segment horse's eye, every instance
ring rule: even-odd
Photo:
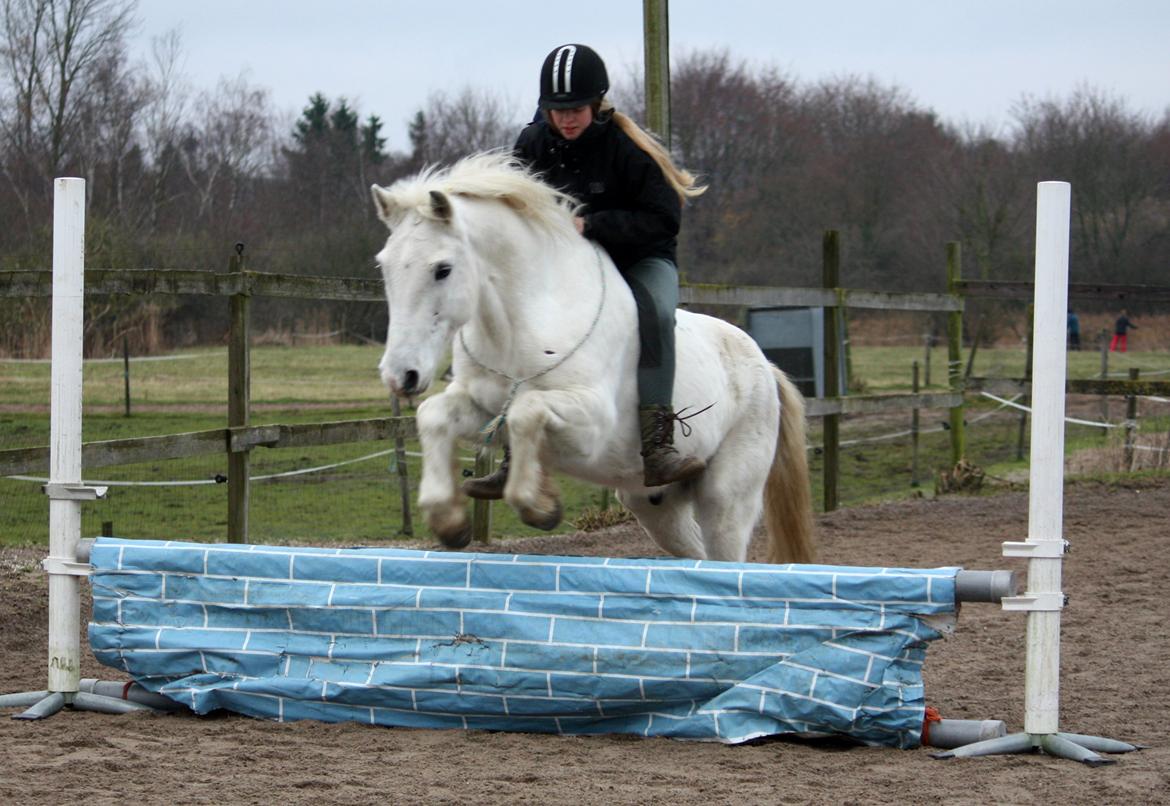
[[[434,276],[437,281],[441,281],[450,275],[452,268],[450,264],[445,262],[443,262],[436,265],[434,272]]]

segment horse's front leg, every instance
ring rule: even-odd
[[[442,393],[427,399],[417,409],[416,420],[423,456],[418,502],[429,527],[442,543],[449,548],[464,548],[472,539],[471,524],[466,511],[466,498],[461,491],[458,479],[459,469],[457,450],[459,438],[472,438],[476,433],[483,416],[462,387],[455,381]]]
[[[503,497],[527,525],[550,531],[559,524],[562,514],[559,492],[549,470],[550,460],[555,456],[587,456],[595,452],[604,431],[604,414],[594,395],[588,392],[558,391],[533,391],[518,396],[507,416],[510,449],[512,454],[510,470]]]

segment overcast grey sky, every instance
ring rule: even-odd
[[[952,123],[988,124],[1000,131],[1009,123],[1011,106],[1023,97],[1063,99],[1084,83],[1126,99],[1131,109],[1159,118],[1170,106],[1170,0],[670,0],[671,52],[722,49],[754,66],[775,66],[802,83],[851,74],[902,87],[914,102]],[[330,0],[198,0],[140,0],[141,27],[132,45],[135,53],[146,55],[151,37],[179,27],[186,57],[185,72],[194,89],[212,89],[220,77],[234,78],[245,70],[250,83],[270,89],[276,108],[296,116],[316,90],[333,99],[346,96],[363,114],[382,117],[390,149],[405,150],[407,122],[434,91],[456,93],[466,87],[490,88],[515,106],[518,122],[534,108],[539,66],[549,49],[566,42],[583,42],[597,49],[610,67],[611,83],[620,88],[642,69],[642,2],[638,0],[573,0],[555,3],[515,0]]]

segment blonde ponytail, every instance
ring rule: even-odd
[[[656,137],[643,129],[632,119],[623,113],[617,111],[608,99],[603,99],[597,112],[603,118],[608,115],[635,144],[652,158],[661,169],[663,174],[684,204],[687,199],[697,197],[707,190],[707,185],[698,185],[696,177],[688,171],[675,165],[669,153]]]

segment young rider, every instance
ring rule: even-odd
[[[685,419],[673,410],[672,399],[675,366],[674,315],[678,300],[676,245],[683,201],[704,191],[691,174],[675,166],[667,152],[656,140],[604,98],[609,86],[605,63],[593,49],[578,43],[556,47],[545,59],[540,74],[540,117],[522,130],[514,149],[515,155],[552,185],[568,193],[584,206],[576,220],[578,232],[604,247],[631,289],[637,305],[640,354],[637,375],[644,480],[645,486],[654,487],[694,478],[706,468],[704,460],[679,454],[673,446],[674,422]],[[475,498],[501,498],[510,459],[507,452],[495,474],[464,482],[464,492]]]

